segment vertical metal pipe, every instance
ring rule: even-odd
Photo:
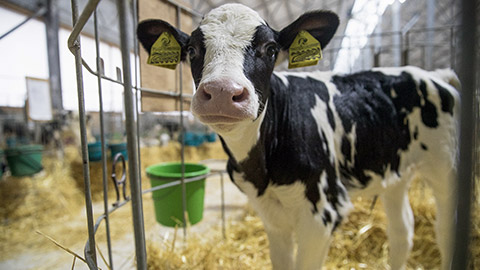
[[[223,173],[220,173],[221,180],[220,178],[221,184],[221,208],[222,226],[222,235],[225,240],[226,238],[226,231],[225,212],[225,205],[224,186],[224,178]]]
[[[179,68],[179,89],[180,97],[179,95],[180,105],[180,124],[181,148],[181,175],[182,197],[183,221],[183,230],[184,238],[188,237],[187,236],[186,228],[187,224],[187,211],[186,190],[186,186],[184,177],[185,173],[185,158],[184,154],[185,150],[185,145],[184,136],[185,132],[184,127],[183,104],[183,72],[182,63],[180,63]],[[177,23],[177,28],[180,29],[181,25],[181,10],[179,6],[176,7]]]
[[[455,49],[455,39],[454,26],[451,26],[450,29],[450,68],[455,69],[455,56],[456,58]]]
[[[373,40],[374,38],[374,56],[382,50],[382,34],[381,36],[382,30],[382,17],[381,15],[378,19],[378,22],[376,28],[375,26],[374,35],[375,33]]]
[[[101,139],[101,152],[103,184],[104,208],[105,221],[107,242],[109,265],[111,270],[115,269],[114,268],[112,254],[112,249],[110,233],[109,213],[108,208],[108,185],[107,178],[108,180],[107,171],[107,152],[106,145],[104,115],[103,102],[102,81],[101,77],[104,73],[102,63],[101,65],[100,50],[100,43],[98,33],[98,27],[97,12],[95,9],[94,14],[94,33],[95,39],[96,59],[97,77],[99,100],[100,131]]]
[[[403,39],[403,33],[404,32],[401,31],[397,32],[399,43],[399,47],[398,51],[400,59],[400,66],[404,65],[403,62],[403,54],[404,50]]]
[[[474,131],[474,108],[475,98],[474,94],[476,87],[476,35],[471,33],[472,29],[476,29],[476,1],[462,0],[462,6],[460,14],[462,14],[461,41],[461,55],[460,78],[462,83],[461,102],[460,141],[460,160],[458,169],[456,217],[455,238],[453,249],[453,256],[452,269],[467,269],[468,264],[471,222],[470,217],[472,198],[473,167]]]
[[[117,6],[119,14],[120,28],[120,38],[122,58],[123,73],[124,91],[125,114],[126,120],[127,143],[129,174],[132,202],[132,210],[134,233],[136,253],[136,261],[137,269],[146,269],[146,255],[145,238],[141,184],[139,176],[138,147],[135,113],[135,106],[132,88],[129,41],[132,36],[131,29],[128,24],[128,1],[117,0]]]
[[[58,34],[59,30],[59,15],[58,0],[47,0],[47,12],[45,17],[45,21],[47,40],[48,65],[49,67],[49,83],[52,95],[52,107],[56,110],[63,110],[61,79],[60,61],[59,44]]]
[[[399,1],[395,1],[392,5],[392,32],[397,33],[400,31],[401,17],[401,4]],[[401,53],[399,44],[401,43],[401,40],[399,35],[393,34],[393,65],[397,67],[401,65]]]
[[[434,30],[427,30],[426,45],[424,48],[424,68],[430,71],[433,67],[433,47],[435,34]],[[435,13],[436,0],[427,0],[427,8],[426,6],[427,11],[426,26],[427,29],[431,29],[435,27]]]
[[[87,220],[88,234],[89,238],[88,243],[85,248],[85,258],[90,269],[97,269],[97,264],[95,244],[95,238],[94,225],[92,201],[90,186],[90,177],[87,142],[86,129],[86,119],[85,106],[83,80],[82,63],[80,44],[80,37],[78,37],[74,44],[74,49],[76,73],[78,101],[79,117],[80,130],[82,157],[85,192],[85,197]],[[72,21],[74,26],[76,24],[78,17],[78,6],[76,0],[71,0],[72,10]]]
[[[405,46],[403,56],[403,61],[402,65],[404,65],[404,66],[409,64],[409,44],[410,46],[409,37],[409,32],[406,32],[405,35]]]
[[[140,129],[140,114],[139,99],[139,95],[141,95],[141,91],[138,88],[139,84],[138,83],[138,59],[139,55],[138,42],[134,39],[133,43],[134,49],[134,86],[136,90],[135,93],[135,109],[136,107],[135,113],[137,121],[137,134]],[[132,11],[133,18],[132,29],[132,33],[136,33],[137,23],[138,25],[138,12],[137,8],[138,2],[137,0],[133,0],[132,5],[133,10]],[[141,165],[141,158],[140,139],[140,135],[137,136],[138,154],[138,161]],[[141,172],[139,175],[140,183],[142,182]]]

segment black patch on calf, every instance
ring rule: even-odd
[[[351,152],[352,148],[350,140],[345,136],[342,137],[341,146],[341,151],[344,157],[345,157],[345,161],[347,161],[352,162],[351,157]]]
[[[192,76],[196,87],[198,87],[203,75],[204,59],[206,51],[204,40],[204,33],[198,28],[192,32],[187,48],[192,47],[196,52],[195,56],[190,55],[190,63]]]
[[[341,94],[334,97],[334,103],[346,133],[352,132],[352,127],[355,123],[356,132],[355,154],[353,165],[346,163],[351,152],[348,141],[343,138],[341,148],[345,157],[345,162],[340,164],[344,183],[348,187],[351,177],[344,176],[354,176],[362,185],[366,186],[371,178],[365,171],[372,171],[383,176],[389,166],[393,171],[398,171],[400,162],[399,149],[406,149],[410,141],[409,127],[404,115],[399,116],[390,95],[391,90],[396,81],[380,72],[363,72],[347,76],[335,76],[331,79]],[[416,85],[412,82],[402,82]]]
[[[326,209],[325,208],[322,216],[322,219],[325,226],[327,226],[327,224],[332,222],[332,220],[331,213]]]
[[[428,151],[428,147],[423,143],[420,144],[420,145],[422,149],[426,151],[427,149]]]
[[[441,100],[441,108],[443,112],[447,112],[450,113],[453,117],[453,109],[455,101],[454,98],[449,91],[444,88],[438,84],[433,80],[432,81],[433,83],[438,90],[439,96]]]
[[[421,114],[422,122],[428,127],[433,128],[438,126],[436,108],[434,104],[428,100],[428,96],[427,87],[425,81],[421,80],[419,88],[423,96],[424,104],[420,106],[421,108]]]

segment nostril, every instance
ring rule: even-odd
[[[212,95],[208,92],[206,88],[202,86],[200,86],[197,90],[197,95],[201,100],[208,101],[212,99]]]
[[[206,91],[202,91],[202,95],[204,100],[211,100],[212,97],[211,94],[207,93]]]
[[[233,96],[232,99],[235,102],[240,102],[246,99],[247,97],[247,91],[246,89],[242,89],[244,90],[239,94]]]

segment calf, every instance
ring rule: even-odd
[[[456,89],[447,82],[458,83],[455,74],[448,70],[429,72],[414,67],[382,68],[350,75],[334,74],[326,72],[297,73],[291,72],[272,72],[279,55],[287,51],[301,30],[307,30],[324,48],[335,33],[339,20],[335,14],[327,11],[316,11],[305,14],[279,32],[272,29],[254,10],[238,4],[229,4],[216,8],[205,15],[199,26],[190,36],[161,20],[148,20],[139,24],[137,35],[145,49],[150,53],[153,44],[162,33],[166,32],[174,36],[181,48],[180,58],[190,63],[196,89],[192,104],[193,114],[220,135],[225,150],[229,157],[227,169],[232,181],[245,193],[263,221],[270,243],[270,256],[274,269],[320,269],[325,259],[332,233],[346,217],[351,207],[350,199],[360,195],[379,195],[383,201],[389,222],[388,229],[392,269],[404,269],[412,243],[414,221],[407,195],[408,184],[416,172],[420,174],[433,189],[437,205],[437,235],[444,268],[448,268],[450,260],[450,234],[453,224],[452,204],[457,146],[457,120],[459,98]],[[297,245],[296,259],[294,259],[294,238]]]

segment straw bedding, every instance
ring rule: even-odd
[[[65,154],[63,160],[45,155],[42,162],[45,170],[31,177],[19,177],[5,176],[0,185],[0,260],[8,259],[22,251],[43,250],[55,247],[42,236],[34,232],[39,231],[51,236],[56,240],[68,247],[78,244],[84,244],[87,239],[87,233],[85,211],[84,186],[83,171],[80,151],[75,147],[71,146],[64,149]],[[143,189],[151,188],[149,182],[144,172],[147,166],[161,162],[180,160],[180,143],[172,142],[168,145],[141,149]],[[211,158],[226,159],[220,143],[206,144],[199,147],[185,147],[185,160],[194,162]],[[90,171],[92,198],[95,204],[100,206],[98,211],[94,211],[96,218],[103,209],[103,176],[101,162],[90,162]],[[118,219],[112,217],[112,238],[131,232],[131,209],[128,205],[119,210],[115,214]],[[116,197],[111,176],[111,162],[108,160],[108,188],[109,202],[113,203]],[[105,240],[103,225],[97,234],[98,239]],[[145,207],[153,213],[151,202],[146,202]],[[118,169],[122,166],[117,166],[117,174],[121,174]],[[129,184],[127,184],[127,194],[129,194]],[[144,196],[145,200],[150,200],[149,196]]]
[[[87,238],[84,211],[83,178],[77,149],[66,150],[65,160],[61,162],[53,159],[44,158],[45,171],[37,176],[20,178],[6,177],[0,184],[0,260],[4,260],[27,250],[43,251],[57,248],[35,231],[40,231],[50,236],[67,247],[84,244]],[[270,269],[267,238],[260,220],[248,207],[242,217],[228,221],[226,240],[222,237],[220,228],[210,228],[203,234],[189,233],[187,240],[182,240],[181,233],[174,239],[165,239],[158,241],[147,241],[148,269]],[[371,211],[372,198],[355,200],[355,208],[347,220],[335,233],[326,264],[326,269],[388,269],[387,262],[388,246],[385,230],[386,220],[379,200]],[[410,198],[415,217],[415,230],[414,247],[408,262],[408,269],[435,269],[439,267],[440,257],[436,245],[433,225],[435,210],[431,192],[422,182],[415,180],[410,191]],[[144,172],[147,166],[161,162],[179,160],[180,145],[173,143],[166,147],[153,147],[142,149],[141,155],[142,165],[143,189],[150,187]],[[480,237],[479,190],[477,185],[473,216],[471,269],[480,269]],[[130,207],[123,207],[112,216],[112,240],[119,239],[126,234],[131,234]],[[212,158],[225,158],[219,142],[198,148],[185,148],[186,160],[192,162]],[[101,166],[91,165],[92,191],[94,200],[98,201],[103,194]],[[144,196],[144,211],[153,213],[149,196]],[[146,225],[147,233],[152,225],[153,214],[146,214]],[[103,229],[100,229],[96,239],[105,240]],[[109,194],[114,196],[111,185]]]
[[[148,266],[150,270],[161,269],[270,269],[267,238],[260,220],[251,210],[247,209],[245,214],[240,220],[228,222],[227,235],[224,241],[217,231],[202,237],[192,236],[182,246],[172,249],[172,240],[164,242],[160,244],[149,242],[147,247],[148,257]],[[371,211],[372,199],[357,199],[354,203],[355,207],[348,219],[335,233],[324,269],[389,269],[388,262],[388,245],[386,233],[386,218],[379,200]],[[408,269],[438,269],[440,265],[440,255],[435,242],[435,236],[433,224],[435,217],[434,203],[431,192],[420,181],[415,180],[409,193],[415,217],[415,227],[414,246],[408,262]],[[472,254],[470,269],[480,269],[480,239],[478,205],[478,199],[474,215],[471,250]]]

